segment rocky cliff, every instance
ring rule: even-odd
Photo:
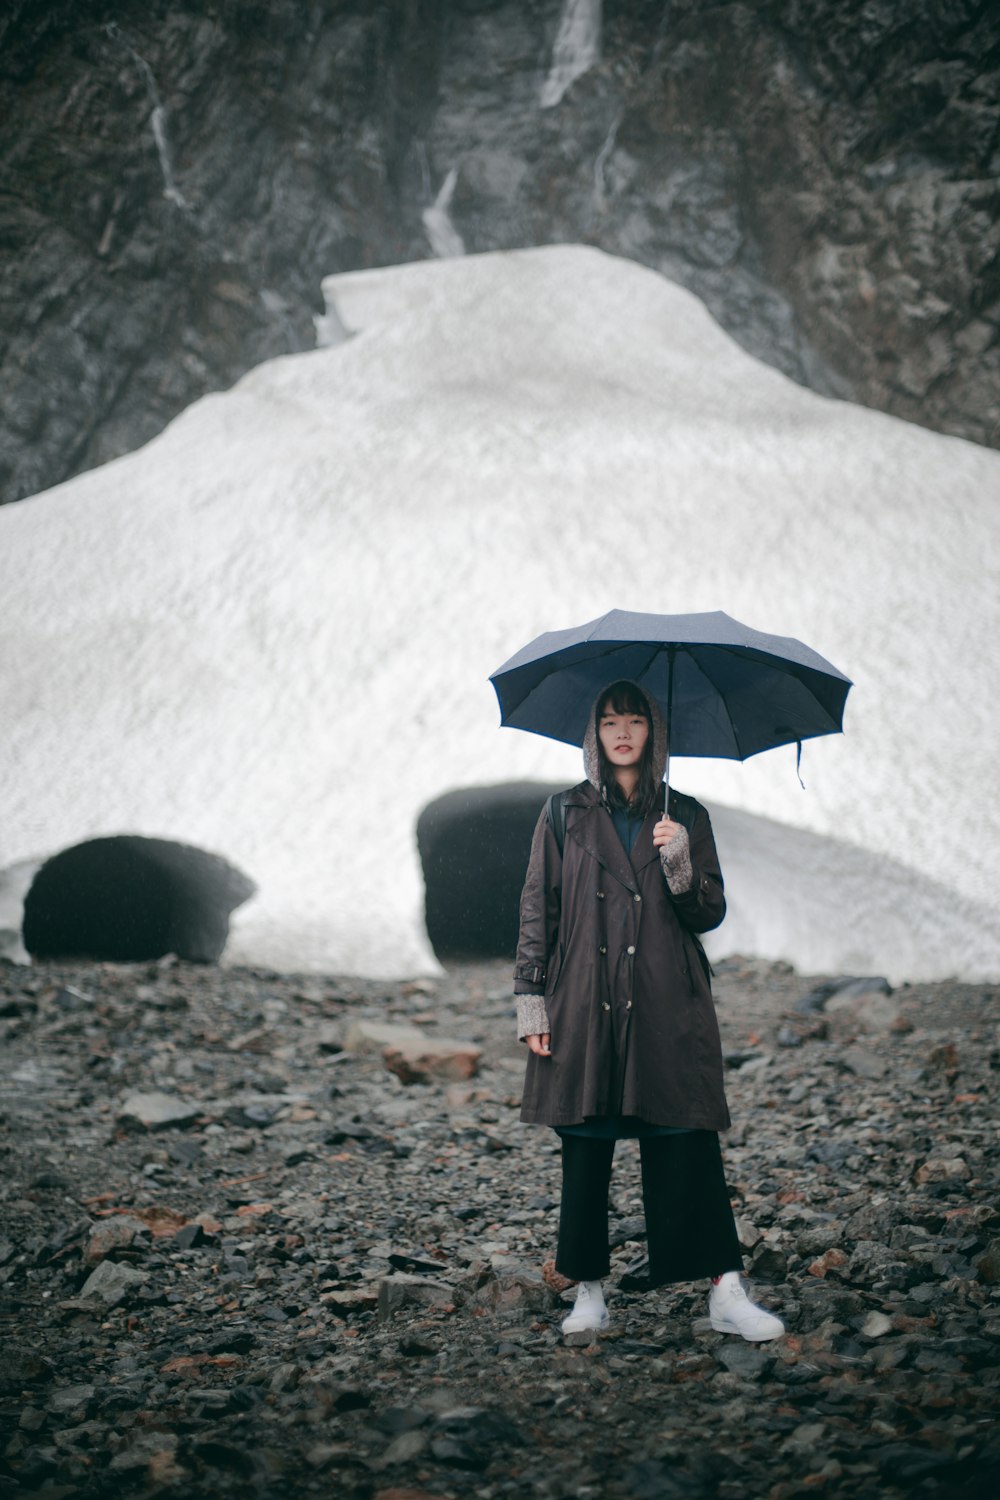
[[[694,289],[741,344],[802,382],[983,443],[1000,444],[998,263],[1000,12],[984,0],[722,0],[571,0],[592,45],[585,69],[566,86],[553,78],[554,51],[576,46],[559,0],[57,0],[10,0],[0,24],[0,495],[15,500],[139,445],[197,396],[226,386],[260,359],[312,346],[321,277],[333,271],[422,258],[445,246],[473,251],[583,240],[651,266]]]

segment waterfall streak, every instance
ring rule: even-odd
[[[166,109],[162,102],[153,72],[148,62],[129,42],[115,23],[110,23],[106,29],[109,37],[113,40],[121,42],[133,59],[142,74],[152,107],[150,123],[164,182],[163,196],[178,207],[186,210],[190,207],[177,185],[174,175],[166,127]]]
[[[615,118],[608,132],[607,136],[595,161],[594,174],[594,184],[595,198],[599,204],[603,205],[606,201],[606,188],[605,167],[614,149],[617,135],[623,116],[623,112],[619,112]]]
[[[571,84],[600,60],[602,16],[602,0],[565,0],[554,47],[550,71],[541,91],[540,104],[542,108],[551,108],[558,104]]]
[[[434,203],[424,210],[421,215],[425,230],[435,256],[439,258],[447,258],[465,255],[465,247],[461,236],[452,223],[449,212],[449,207],[457,181],[458,170],[453,166],[448,173]]]

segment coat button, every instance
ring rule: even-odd
[[[629,945],[626,952],[630,955],[634,955],[636,951],[635,945]]]
[[[609,1011],[611,1007],[609,1002],[605,1001],[606,1002],[602,1002],[602,1010]]]
[[[632,1002],[633,1001],[630,1000],[626,1001],[626,1009],[631,1009],[632,1007]]]
[[[636,893],[633,898],[635,902],[639,903],[642,899],[640,894]]]
[[[597,899],[604,899],[605,894],[602,889],[596,892]]]
[[[601,955],[606,955],[607,951],[607,946],[602,943],[599,947],[599,951]]]

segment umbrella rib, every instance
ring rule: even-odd
[[[743,760],[741,740],[725,697],[703,664],[697,661],[689,646],[681,643],[674,642],[670,644],[677,654],[682,652],[688,656],[694,666],[705,676],[717,693],[724,710],[732,735],[733,743],[739,754],[738,759]],[[654,662],[668,647],[659,642],[653,649],[643,669],[643,673],[647,672]],[[672,739],[672,726],[667,722],[668,745]],[[732,655],[736,653],[726,653]]]
[[[664,648],[659,644],[654,644],[650,653],[638,676],[640,677],[646,674],[650,669]]]
[[[740,737],[727,700],[724,694],[712,677],[705,665],[695,662],[699,669],[708,680],[717,693],[730,726],[734,745],[738,753],[738,759],[742,762],[744,758]],[[719,647],[720,654],[724,653],[736,657],[737,653],[729,651],[724,647]],[[692,662],[696,659],[691,656]]]

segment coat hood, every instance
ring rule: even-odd
[[[652,759],[654,775],[658,783],[662,781],[667,762],[668,742],[666,723],[655,699],[636,684],[631,683],[649,705],[652,728]],[[596,718],[597,708],[614,682],[609,682],[596,697],[591,707],[588,722],[588,727],[583,740],[583,757],[586,778],[600,795],[601,790],[600,781]]]

